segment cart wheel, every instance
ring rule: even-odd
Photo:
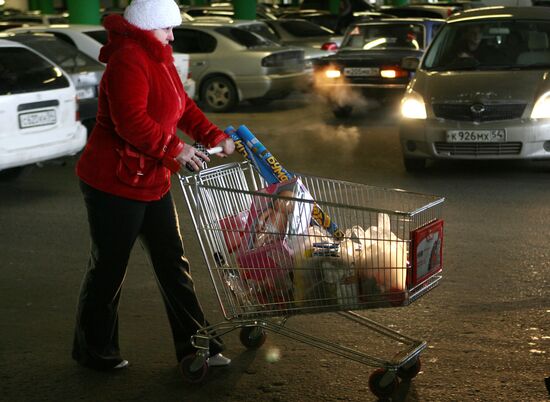
[[[397,374],[401,379],[406,380],[410,380],[415,377],[420,372],[421,368],[421,364],[420,357],[418,357],[412,366],[406,367],[408,368],[402,367],[400,367],[397,372]]]
[[[384,377],[388,370],[379,368],[372,373],[369,378],[369,388],[374,395],[380,398],[385,398],[391,396],[398,387],[399,383],[397,376],[394,376],[391,382],[383,386],[380,383],[383,377]]]
[[[243,327],[240,332],[240,340],[243,345],[248,348],[252,349],[256,349],[262,346],[266,340],[267,336],[266,332],[260,327]]]
[[[183,377],[185,381],[192,383],[198,383],[202,381],[206,375],[208,369],[208,365],[205,359],[201,366],[200,360],[204,359],[195,354],[191,354],[184,357],[180,362],[180,369]]]

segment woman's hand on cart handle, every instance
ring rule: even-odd
[[[226,138],[218,143],[214,148],[207,150],[211,154],[215,154],[218,156],[222,157],[226,157],[234,152],[235,148],[234,140],[230,138]]]
[[[210,162],[210,159],[207,154],[201,151],[190,145],[186,144],[181,152],[177,155],[175,159],[183,166],[187,166],[191,170],[196,172],[204,168],[204,162]]]

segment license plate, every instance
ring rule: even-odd
[[[350,68],[352,67],[348,68],[344,68],[344,75],[347,76],[378,76],[379,74],[379,68],[374,68],[360,67]]]
[[[50,109],[39,111],[19,114],[19,124],[20,128],[27,128],[39,126],[52,125],[56,123],[56,113],[54,109]]]
[[[95,92],[93,87],[86,87],[88,88],[83,88],[77,89],[76,94],[77,92],[77,98],[80,99],[87,99],[92,98],[95,96]]]
[[[480,142],[485,143],[498,142],[502,142],[506,141],[506,133],[504,129],[497,129],[495,130],[451,130],[447,131],[447,142],[474,142],[478,143]]]

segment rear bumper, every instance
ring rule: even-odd
[[[24,147],[11,150],[7,150],[0,145],[0,171],[9,168],[28,165],[65,156],[73,155],[82,150],[86,143],[87,137],[87,129],[79,122],[76,126],[76,131],[71,135],[59,141],[43,144],[37,144],[26,148]]]

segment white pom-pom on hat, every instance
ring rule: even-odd
[[[172,27],[180,25],[182,21],[180,9],[174,0],[134,0],[126,8],[124,12],[124,17],[128,22],[137,27],[144,30],[152,30]]]

